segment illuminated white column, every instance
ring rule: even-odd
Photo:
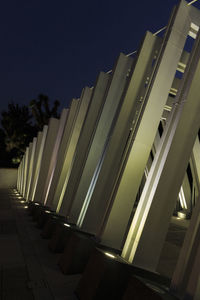
[[[67,215],[73,201],[73,195],[77,188],[77,185],[79,181],[85,162],[87,158],[88,150],[101,114],[106,97],[105,96],[106,91],[109,83],[110,75],[102,72],[100,72],[93,90],[92,98],[88,110],[87,115],[84,122],[80,137],[78,141],[75,153],[75,156],[73,160],[73,164],[72,169],[70,173],[69,179],[60,209],[60,214]]]
[[[52,156],[59,127],[59,120],[55,118],[50,118],[49,120],[47,133],[41,158],[40,168],[39,170],[37,182],[35,189],[35,192],[33,196],[32,201],[35,201],[43,203],[45,201],[42,198],[45,182],[47,177],[50,163]]]
[[[25,199],[28,200],[29,198],[30,185],[33,172],[33,164],[35,152],[36,145],[37,139],[35,136],[33,139],[33,142],[31,143],[30,152],[30,157],[29,170],[27,180],[27,185],[25,193]]]
[[[21,160],[19,165],[18,168],[18,173],[17,177],[18,175],[17,180],[17,188],[18,192],[20,188],[21,176],[21,170],[22,160]]]
[[[51,181],[51,184],[48,190],[48,193],[46,199],[46,205],[52,207],[52,202],[57,185],[62,168],[66,150],[67,145],[72,133],[72,132],[75,122],[78,110],[80,105],[80,101],[77,99],[73,99],[71,103],[68,115],[63,134],[58,151],[58,155],[57,153],[58,158],[56,164]]]
[[[92,89],[88,87],[87,87],[83,89],[81,96],[79,109],[74,126],[72,130],[71,136],[66,146],[64,159],[62,167],[55,191],[55,193],[53,198],[52,205],[53,209],[56,209],[57,212],[59,212],[60,206],[62,202],[66,187],[69,177],[71,170],[72,164],[74,159],[74,155],[76,148],[77,143],[79,138],[83,123],[87,112],[88,106],[90,102],[92,94]]]
[[[22,160],[21,175],[21,176],[20,188],[19,191],[21,195],[23,191],[24,177],[24,171],[25,159],[25,155],[24,155]]]
[[[194,296],[199,296],[200,290],[199,291],[200,269],[200,244],[199,240],[200,224],[200,199],[198,199],[197,204],[193,212],[189,227],[186,234],[184,241],[172,279],[171,284],[171,292],[183,299],[199,299]],[[188,295],[190,295],[190,298],[187,298]]]
[[[200,193],[198,196],[195,207],[193,208],[193,212],[189,227],[186,233],[184,241],[172,279],[171,284],[171,291],[182,299],[185,299],[184,295],[190,294],[194,298],[195,294],[199,295],[199,290],[198,290],[200,274],[198,269],[200,268],[199,264],[200,250],[199,252],[200,245],[199,241],[200,223]],[[193,148],[192,155],[192,159],[191,159],[196,166],[196,175],[198,179],[198,185],[200,181],[200,171],[199,167],[200,159],[200,146],[198,137],[197,137]]]
[[[28,184],[28,180],[30,169],[30,163],[32,148],[32,143],[29,143],[28,151],[27,164],[26,179],[26,184],[24,188],[23,198],[24,197],[26,200],[26,193]]]
[[[75,194],[73,200],[73,204],[70,212],[69,213],[69,220],[72,222],[77,223],[82,206],[83,208],[84,201],[89,191],[90,184],[99,162],[104,151],[106,145],[108,141],[110,131],[115,121],[115,117],[118,113],[119,108],[121,104],[124,89],[129,79],[129,74],[133,61],[132,57],[128,57],[121,53],[117,61],[112,74],[109,87],[107,91],[106,99],[99,121],[89,149],[88,150],[88,156],[81,174],[80,180]]]
[[[17,190],[19,190],[20,178],[20,171],[21,161],[18,167],[17,176]]]
[[[43,131],[38,133],[36,146],[33,165],[34,166],[33,170],[33,174],[31,180],[30,187],[29,196],[28,200],[33,201],[34,196],[38,178],[39,173],[40,169],[42,155],[46,137],[47,133],[48,126],[46,124],[43,128]]]
[[[22,159],[18,168],[18,183],[17,187],[18,191],[20,191],[22,176]]]
[[[45,205],[47,200],[48,194],[48,192],[50,188],[56,164],[58,157],[58,152],[60,144],[63,134],[64,129],[66,122],[69,110],[70,109],[63,109],[61,115],[59,122],[59,126],[57,134],[55,139],[55,143],[53,149],[51,159],[50,158],[49,166],[46,178],[45,177],[45,182],[43,185],[43,190],[41,198],[41,200]]]
[[[170,92],[173,87],[175,74],[180,61],[183,49],[190,27],[190,22],[188,16],[188,12],[186,3],[182,2],[178,10],[174,12],[171,18],[161,47],[153,48],[153,38],[152,36],[150,46],[146,43],[143,55],[150,55],[149,51],[155,50],[154,55],[157,59],[154,63],[155,69],[146,69],[146,77],[141,78],[140,67],[138,72],[135,76],[139,83],[144,82],[145,89],[141,89],[138,94],[136,92],[136,102],[132,117],[132,124],[130,123],[126,134],[131,133],[127,139],[127,144],[124,148],[124,153],[118,154],[118,147],[114,147],[120,143],[119,135],[122,118],[112,135],[112,139],[114,142],[109,144],[98,180],[94,190],[92,198],[84,219],[80,225],[85,230],[100,235],[102,243],[112,247],[121,248],[136,197],[155,138],[160,120]],[[113,178],[113,173],[117,165],[115,160],[119,156],[121,159],[120,169],[116,170],[117,176]],[[149,57],[148,64],[152,63],[153,59]],[[135,85],[135,79],[133,85],[133,92]]]
[[[198,202],[194,210],[191,221],[190,220],[190,225],[187,231],[183,246],[177,263],[175,271],[172,278],[171,287],[171,291],[182,299],[184,300],[191,299],[199,300],[200,290],[200,244],[199,240],[200,226],[200,199],[198,199]]]
[[[110,134],[109,141],[103,157],[101,159],[101,165],[95,179],[96,183],[92,188],[91,193],[85,200],[81,213],[80,213],[78,225],[86,231],[93,233],[98,234],[104,220],[110,201],[111,196],[120,172],[122,164],[127,153],[131,138],[140,117],[148,99],[147,95],[148,89],[152,88],[151,83],[157,69],[157,62],[154,57],[157,57],[161,46],[161,40],[149,32],[147,32],[142,45],[138,52],[138,56],[133,69],[130,73],[130,80],[128,86],[124,92],[124,96],[120,111],[116,119],[115,126]],[[159,123],[163,110],[164,102],[168,96],[169,88],[160,100],[156,108],[156,114],[155,111],[155,106],[153,102],[151,114],[155,114],[153,121]],[[152,121],[152,132],[147,133],[152,135],[152,145],[157,129],[157,123],[155,126]],[[122,213],[121,218],[118,218],[116,226],[121,227],[121,223],[128,221]],[[148,157],[144,156],[144,168],[146,165]],[[149,100],[156,101],[155,95]],[[143,84],[141,88],[141,82],[148,82],[148,84]],[[152,67],[152,63],[155,59],[154,67]],[[142,174],[143,176],[144,169],[142,169]],[[124,207],[121,212],[123,213]],[[146,140],[142,142],[144,144]],[[118,232],[118,228],[115,231]]]
[[[22,193],[23,197],[25,196],[25,192],[27,181],[28,164],[29,156],[29,146],[28,148],[27,146],[26,151],[24,155],[25,159],[24,166],[24,178],[23,189]]]
[[[199,39],[196,42],[191,55],[181,84],[180,90],[177,95],[176,101],[165,130],[158,150],[155,157],[148,177],[130,228],[128,235],[122,254],[125,259],[131,262],[135,265],[147,269],[155,271],[157,266],[172,214],[190,157],[192,150],[200,125],[200,121],[199,117],[200,111],[200,104],[198,90],[199,90],[200,70],[200,44]]]

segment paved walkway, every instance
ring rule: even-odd
[[[62,274],[57,265],[59,254],[53,254],[49,252],[47,247],[48,241],[44,240],[40,237],[40,230],[36,228],[35,224],[32,219],[28,214],[24,203],[20,203],[20,200],[14,195],[13,190],[0,190],[0,276],[0,300],[49,300],[53,299],[64,300],[75,300],[77,299],[73,293],[81,275],[77,275],[67,276]]]
[[[21,199],[17,198],[12,189],[8,190],[4,190],[0,189],[0,300],[51,300],[55,299],[60,300],[78,300],[73,292],[81,276],[80,274],[67,276],[62,274],[57,264],[60,254],[51,253],[48,249],[48,240],[42,239],[40,235],[41,231],[37,228],[35,223],[29,215],[27,209],[26,203]],[[172,276],[189,221],[179,220],[173,218],[171,223],[169,229],[162,253],[157,271],[161,274],[169,278]]]

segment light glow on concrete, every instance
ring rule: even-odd
[[[106,252],[105,251],[105,255],[113,259],[117,258],[116,257],[116,256],[110,253]]]
[[[72,226],[66,223],[62,224],[67,227],[71,227]]]

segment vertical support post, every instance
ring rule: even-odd
[[[27,182],[28,169],[29,163],[30,149],[30,145],[29,143],[29,147],[26,148],[26,151],[24,155],[25,157],[24,173],[24,179],[23,190],[22,194],[24,198],[25,197],[25,193]]]
[[[200,112],[200,103],[198,94],[200,73],[200,42],[198,37],[193,48],[177,97],[175,104],[161,141],[160,146],[155,158],[151,169],[138,206],[131,225],[129,232],[122,254],[123,257],[138,266],[155,271],[156,269],[169,224],[173,210],[183,179],[200,124],[199,116]],[[180,22],[181,16],[179,20],[178,15],[176,20]]]
[[[28,173],[27,184],[27,189],[25,193],[25,199],[28,200],[29,198],[30,185],[33,173],[33,166],[35,151],[36,147],[37,139],[36,137],[33,138],[32,147],[30,160],[29,175]]]
[[[50,188],[53,176],[54,171],[56,166],[56,164],[58,157],[58,152],[60,145],[62,139],[63,133],[67,119],[67,118],[69,111],[68,109],[63,109],[61,115],[59,122],[59,126],[57,134],[55,138],[55,142],[52,153],[51,159],[49,163],[49,167],[48,172],[46,177],[42,194],[41,199],[44,204],[46,204],[47,199],[48,195],[48,192]]]
[[[62,204],[63,198],[68,181],[71,170],[72,164],[74,159],[74,155],[83,124],[91,98],[92,94],[92,89],[88,87],[87,87],[83,89],[83,90],[80,101],[80,105],[76,120],[72,131],[71,136],[66,147],[66,151],[64,161],[63,159],[63,164],[57,185],[52,203],[52,207],[58,212],[59,212],[61,204]]]
[[[41,202],[41,203],[45,200],[42,197],[45,181],[47,177],[49,167],[49,163],[51,159],[53,151],[55,144],[56,137],[58,132],[59,124],[59,120],[54,118],[50,118],[48,126],[48,128],[45,141],[44,146],[41,157],[40,169],[39,169],[37,182],[32,200],[33,201]]]
[[[137,56],[133,67],[129,75],[129,81],[123,94],[122,103],[115,122],[114,128],[110,131],[108,144],[101,162],[101,166],[91,195],[90,201],[85,209],[85,215],[82,219],[81,227],[86,231],[97,234],[101,231],[103,223],[107,221],[106,214],[110,214],[111,216],[112,211],[108,211],[112,201],[113,191],[115,189],[121,169],[127,154],[127,150],[130,145],[131,138],[138,120],[145,109],[146,104],[148,97],[148,90],[156,70],[156,61],[155,57],[157,57],[161,46],[161,39],[154,36],[149,32],[147,32]],[[123,204],[120,211],[121,216],[113,226],[110,238],[113,239],[116,231],[116,234],[119,239],[120,232],[123,231],[123,221],[126,225],[127,220],[127,216],[123,214],[125,209]],[[164,104],[163,103],[161,98],[157,106],[160,111],[160,116],[158,113],[155,117],[159,122]],[[148,155],[144,156],[144,168],[148,158],[149,152]],[[110,247],[113,247],[113,241],[112,239]],[[127,201],[123,197],[123,202]],[[153,144],[154,137],[152,137],[152,142]],[[166,93],[166,98],[168,97],[168,93]],[[128,208],[128,213],[131,211]],[[153,130],[153,136],[155,133]]]
[[[73,204],[69,213],[69,220],[72,222],[77,223],[79,219],[79,215],[84,215],[81,211],[82,207],[85,206],[88,191],[90,190],[90,185],[93,177],[96,171],[96,169],[106,146],[109,137],[109,133],[112,126],[115,121],[116,116],[119,112],[119,109],[121,105],[121,99],[126,85],[128,81],[128,76],[133,62],[132,58],[128,57],[121,53],[116,63],[109,86],[107,90],[105,103],[89,149],[88,148],[88,153],[78,186],[73,197]]]
[[[46,137],[47,133],[48,126],[46,124],[43,128],[43,131],[38,133],[34,159],[34,164],[33,162],[34,167],[33,171],[33,175],[31,179],[29,196],[28,200],[33,201],[35,195],[35,191],[37,183],[39,173],[41,164],[41,160],[45,142]]]
[[[69,179],[63,199],[60,210],[60,214],[68,215],[73,202],[73,196],[77,188],[87,157],[88,151],[100,117],[105,101],[105,94],[109,83],[110,75],[102,72],[100,72],[93,90],[92,98],[88,110],[87,115],[85,119],[79,140],[76,148],[75,155],[72,168]]]
[[[76,118],[80,103],[81,102],[77,99],[72,99],[67,120],[65,126],[62,138],[58,152],[58,158],[59,158],[56,163],[51,182],[51,184],[46,195],[46,205],[52,207],[52,203],[59,178],[62,168],[66,150],[66,146],[71,136],[72,131]]]

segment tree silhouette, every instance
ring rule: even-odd
[[[29,107],[25,105],[21,106],[12,102],[8,104],[8,108],[7,111],[2,111],[1,116],[1,122],[2,130],[0,130],[0,151],[1,157],[7,159],[9,163],[18,163],[26,150],[26,148],[32,140],[37,134],[38,130],[42,130],[44,125],[48,123],[50,117],[59,118],[58,109],[60,104],[58,100],[54,101],[52,109],[50,109],[49,104],[49,100],[47,96],[40,94],[37,100],[31,100]],[[33,118],[35,120],[34,125],[32,122]],[[2,166],[2,161],[0,158],[0,163]]]
[[[5,136],[4,135],[5,151],[13,153],[13,159],[17,162],[25,151],[29,143],[36,134],[36,128],[32,125],[31,121],[32,117],[29,111],[29,109],[26,105],[20,106],[12,102],[8,104],[8,110],[1,113],[2,118],[1,121],[2,128]]]
[[[30,106],[32,113],[33,116],[35,120],[38,130],[42,130],[43,126],[47,124],[48,124],[49,118],[52,117],[59,118],[58,109],[60,102],[57,100],[54,101],[52,110],[51,108],[50,110],[49,103],[49,97],[43,94],[39,94],[37,99],[38,100],[34,99],[30,102]]]

